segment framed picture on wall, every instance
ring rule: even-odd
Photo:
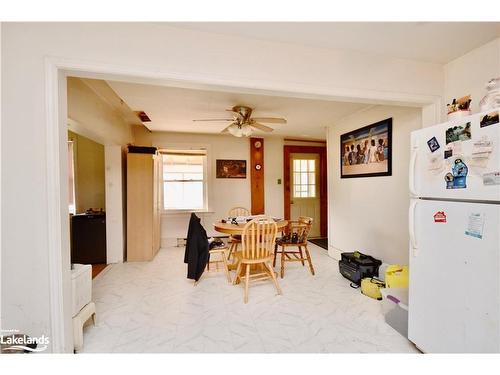
[[[246,178],[246,160],[228,160],[216,159],[216,178]]]
[[[378,176],[392,176],[392,117],[344,134],[340,138],[340,158],[341,178],[371,177]]]

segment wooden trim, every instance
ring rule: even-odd
[[[320,158],[320,233],[323,237],[327,235],[328,222],[327,224],[328,200],[327,195],[328,191],[327,186],[327,161],[326,148],[317,146],[285,146],[284,147],[284,215],[286,220],[290,220],[290,203],[291,199],[290,184],[290,153],[314,153],[319,154]]]
[[[316,140],[298,139],[288,138],[284,138],[284,141],[287,142],[296,142],[311,143],[315,143],[324,144],[326,147],[326,140]]]
[[[264,214],[265,210],[264,180],[264,138],[250,138],[250,166],[251,188],[251,211],[252,215]],[[255,144],[258,140],[262,145],[256,149]],[[260,170],[255,169],[257,164],[261,166]]]
[[[181,150],[183,151],[158,150],[158,153],[164,155],[169,155],[188,156],[207,156],[207,151],[205,150],[193,150],[193,152],[189,151]]]

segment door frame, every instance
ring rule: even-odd
[[[189,88],[226,90],[230,88],[239,92],[254,93],[314,99],[355,101],[391,105],[411,104],[422,108],[422,125],[437,124],[441,116],[441,96],[418,94],[410,94],[398,91],[393,92],[369,89],[350,89],[317,85],[308,85],[280,81],[272,82],[268,80],[249,80],[239,77],[222,77],[214,75],[173,71],[167,67],[139,66],[125,63],[121,64],[51,55],[44,58],[45,94],[45,135],[47,179],[45,185],[47,201],[48,269],[50,306],[49,307],[52,352],[72,352],[71,303],[69,245],[67,211],[67,168],[65,159],[61,159],[67,142],[66,75],[98,79],[137,80],[142,83],[151,83]],[[322,225],[327,224],[326,215]]]
[[[319,180],[320,198],[320,233],[321,237],[327,237],[328,225],[327,219],[328,213],[328,204],[327,167],[327,150],[326,146],[292,146],[284,145],[284,215],[286,220],[290,220],[290,205],[291,201],[290,182],[290,155],[293,153],[310,153],[319,154],[320,160],[319,172],[320,172]]]

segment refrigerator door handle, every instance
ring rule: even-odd
[[[418,243],[417,242],[415,230],[415,215],[416,207],[418,203],[418,200],[412,200],[410,205],[409,214],[409,228],[410,244],[413,257],[417,256]]]
[[[418,193],[416,192],[415,183],[415,168],[418,152],[417,148],[412,148],[411,153],[410,163],[409,170],[409,189],[411,196],[413,196],[417,197]]]

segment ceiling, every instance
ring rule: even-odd
[[[474,22],[320,22],[193,22],[182,23],[169,24],[176,27],[270,41],[296,44],[331,49],[343,49],[384,55],[392,57],[444,64],[500,36],[500,23]]]
[[[280,136],[316,139],[326,139],[325,126],[347,115],[365,108],[366,104],[304,99],[230,92],[212,91],[140,84],[114,81],[107,81],[111,87],[127,104],[134,111],[144,110],[152,121],[146,125],[151,131],[161,131],[217,134],[230,123],[224,122],[193,122],[194,119],[231,118],[231,114],[225,111],[235,105],[245,105],[254,108],[253,117],[283,117],[287,119],[288,123],[284,125],[276,124],[266,124],[276,130],[269,134]],[[255,135],[268,134],[256,130]]]

